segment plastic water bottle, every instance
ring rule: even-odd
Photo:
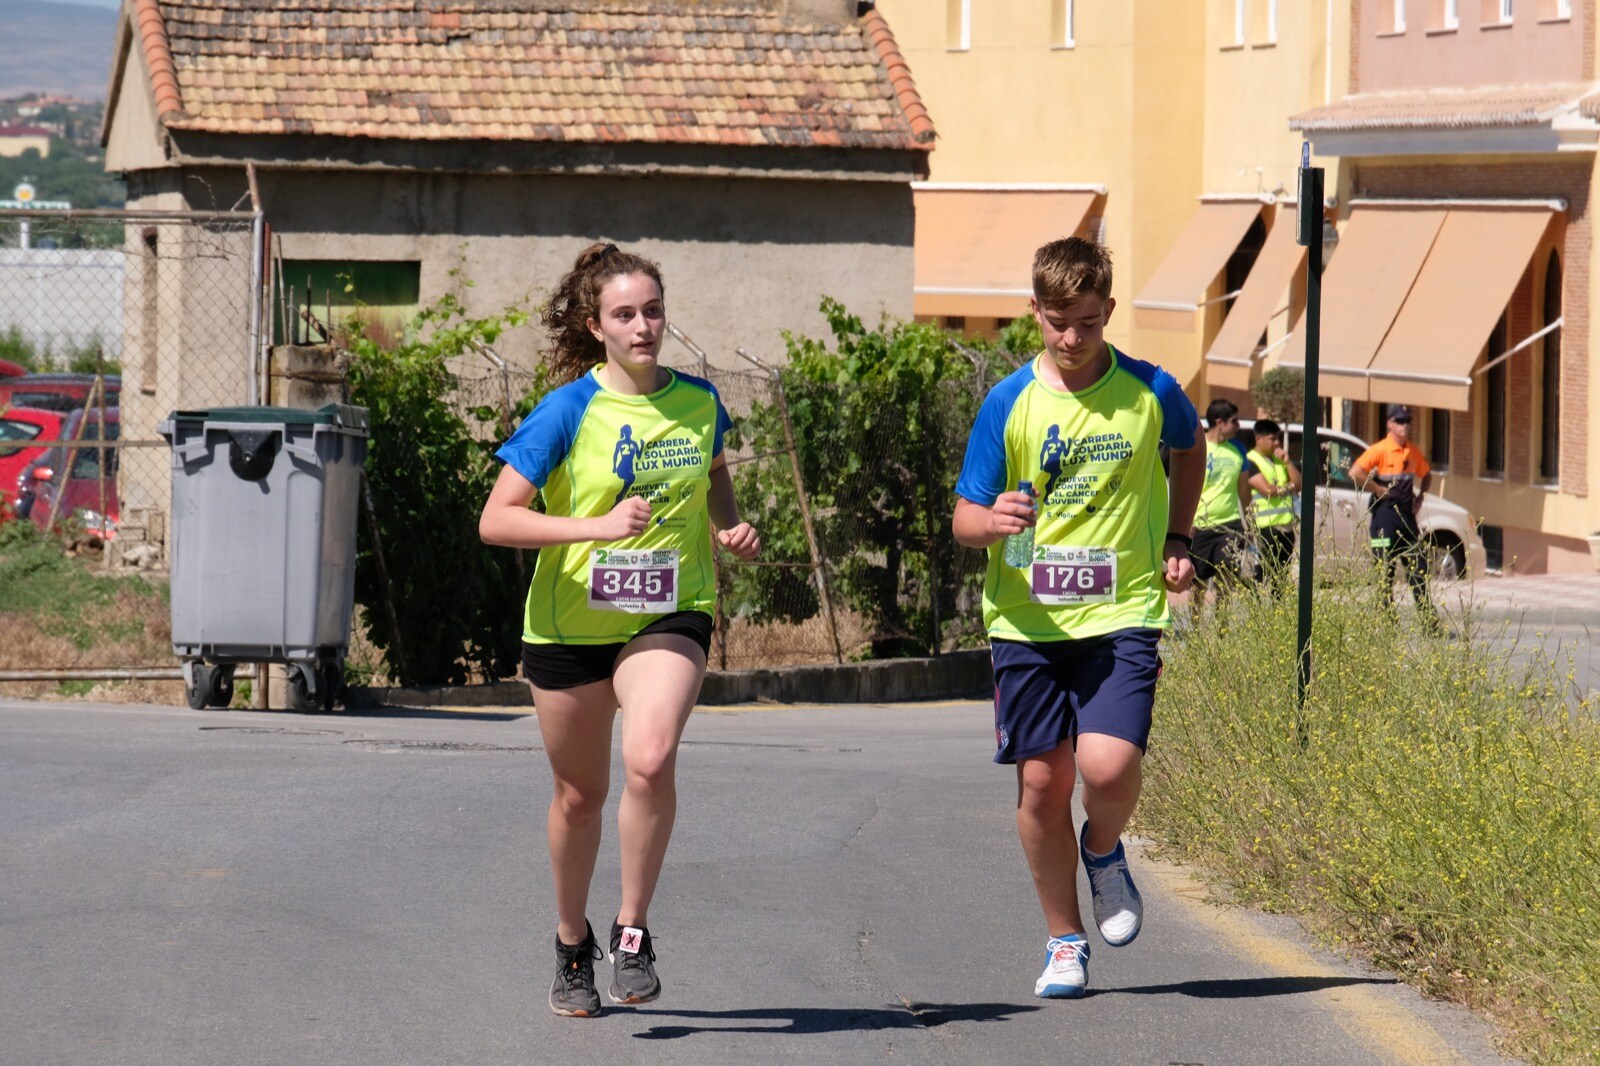
[[[1010,535],[1006,538],[1003,550],[1003,559],[1006,564],[1015,568],[1024,568],[1032,564],[1034,552],[1034,528],[1030,527],[1019,533]],[[1034,490],[1030,481],[1020,481],[1016,490],[1031,495]]]

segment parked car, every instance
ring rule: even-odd
[[[1348,471],[1369,445],[1353,435],[1324,427],[1317,427],[1320,460],[1316,478],[1318,557],[1329,560],[1353,557],[1353,549],[1368,545],[1370,494],[1357,490]],[[1474,521],[1464,508],[1430,493],[1424,497],[1418,517],[1419,527],[1430,553],[1430,570],[1441,579],[1471,578],[1485,571],[1486,555]],[[1293,423],[1287,426],[1287,449],[1298,465],[1301,455],[1302,425]],[[1247,450],[1254,445],[1254,420],[1241,418],[1238,439]],[[1301,507],[1296,496],[1296,513]]]
[[[21,376],[30,372],[26,368],[14,362],[0,358],[0,378],[5,378]]]
[[[12,407],[0,403],[0,500],[14,508],[17,503],[19,482],[23,471],[46,450],[44,446],[34,445],[29,442],[61,439],[61,430],[68,418],[65,412]]]
[[[96,378],[94,374],[52,373],[40,373],[9,377],[0,377],[0,405],[56,410],[81,409],[89,397]],[[120,376],[105,376],[105,405],[111,408],[118,405],[120,390]]]
[[[118,448],[97,449],[94,443],[102,438],[101,411],[68,411],[55,439],[70,440],[76,435],[80,443],[75,449],[65,445],[52,446],[30,461],[18,479],[16,515],[29,518],[41,529],[47,529],[53,509],[58,523],[66,522],[90,536],[107,541],[115,539],[120,518],[120,502],[117,489]],[[104,440],[119,439],[120,419],[118,408],[105,411]],[[105,457],[105,470],[101,469],[101,455]]]

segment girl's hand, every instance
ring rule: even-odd
[[[641,496],[631,496],[622,500],[604,517],[597,519],[597,534],[593,539],[600,542],[618,541],[639,535],[648,526],[651,509],[649,502]]]
[[[759,533],[747,522],[742,522],[732,528],[718,531],[716,537],[718,543],[740,559],[749,560],[754,559],[760,550],[761,544]]]

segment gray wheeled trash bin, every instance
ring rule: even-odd
[[[351,624],[360,476],[369,437],[367,409],[334,403],[317,410],[257,406],[174,412],[158,428],[171,445],[171,611],[173,652],[183,659],[187,699],[191,707],[227,706],[232,700],[234,666],[247,662],[288,664],[289,702],[298,711],[330,710],[343,689],[343,666]]]

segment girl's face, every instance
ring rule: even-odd
[[[599,318],[589,318],[587,325],[592,334],[604,344],[607,361],[625,368],[654,366],[666,332],[666,316],[660,287],[654,279],[644,273],[630,273],[610,278],[602,288],[599,299]]]

